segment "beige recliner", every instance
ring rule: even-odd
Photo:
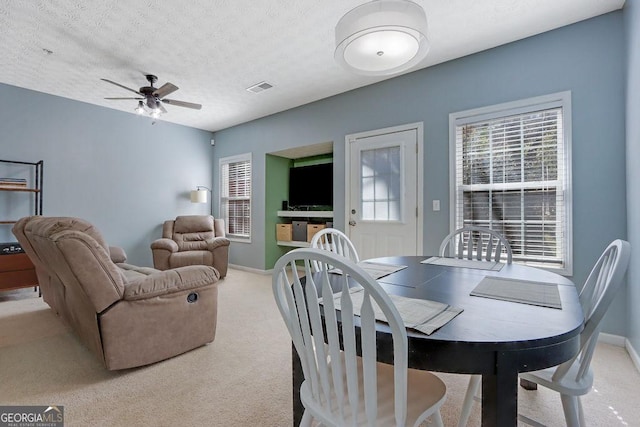
[[[164,221],[162,238],[158,239],[151,244],[154,267],[160,270],[164,270],[191,265],[207,265],[216,268],[222,279],[227,275],[229,246],[230,242],[226,237],[224,219],[215,219],[209,215],[192,215],[188,216],[179,216],[174,220]]]
[[[89,223],[78,218],[33,216],[20,219],[13,228],[13,232],[36,267],[44,300],[68,323],[87,347],[111,370],[130,368],[157,362],[191,350],[214,340],[217,320],[217,298],[219,273],[214,268],[205,266],[192,266],[166,271],[125,264],[126,256],[123,250],[107,246],[99,231]]]

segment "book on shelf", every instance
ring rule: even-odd
[[[11,189],[26,189],[28,185],[24,184],[12,184],[0,183],[0,188]]]
[[[27,185],[27,180],[25,179],[13,178],[0,177],[0,186],[4,186],[3,187],[7,186],[26,187]]]

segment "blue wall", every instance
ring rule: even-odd
[[[598,256],[611,240],[626,236],[624,78],[625,53],[622,12],[618,11],[543,34],[355,90],[215,133],[216,149],[213,153],[214,166],[220,157],[253,151],[253,239],[251,244],[233,244],[231,252],[231,263],[264,269],[265,153],[293,147],[328,141],[334,141],[336,227],[344,229],[344,139],[347,134],[420,121],[424,122],[424,249],[426,254],[434,253],[449,229],[448,115],[453,112],[567,90],[572,91],[573,145],[572,157],[573,168],[574,281],[581,286]],[[607,332],[626,335],[626,305],[622,296],[616,301],[604,327]],[[434,213],[429,207],[432,199],[441,199],[443,210]]]
[[[161,236],[161,223],[180,214],[208,214],[209,205],[190,204],[188,192],[197,185],[211,186],[212,179],[210,152],[211,133],[204,131],[159,121],[153,126],[150,119],[118,111],[6,85],[0,84],[0,159],[16,160],[33,162],[44,159],[44,215],[81,216],[99,228],[109,244],[124,247],[132,264],[152,266],[150,242]],[[0,213],[4,218],[15,219],[31,213],[29,203],[15,193],[0,194]],[[0,224],[0,241],[16,240],[10,233],[10,226]]]
[[[640,288],[638,284],[640,280],[640,169],[637,162],[640,158],[640,99],[640,53],[637,48],[640,44],[640,6],[637,0],[627,0],[624,8],[625,22],[625,27],[627,31],[627,80],[626,108],[627,180],[628,224],[628,239],[632,246],[632,254],[628,276],[628,296],[627,300],[629,316],[628,321],[628,339],[636,352],[640,351]]]

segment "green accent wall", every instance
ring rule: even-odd
[[[292,167],[297,167],[328,163],[333,163],[333,153],[295,159],[291,159],[269,154],[265,155],[265,262],[265,269],[272,269],[275,264],[280,257],[293,248],[291,247],[284,247],[277,245],[276,232],[276,224],[290,222],[289,218],[282,218],[277,216],[277,211],[282,210],[282,201],[288,200],[289,180],[289,169]]]
[[[278,246],[276,242],[276,224],[281,223],[283,218],[277,217],[277,211],[282,210],[282,201],[288,199],[289,175],[289,169],[293,162],[289,159],[277,156],[266,154],[265,165],[265,269],[272,269],[278,259],[292,248]]]

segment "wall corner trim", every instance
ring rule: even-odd
[[[598,342],[600,342],[624,348],[627,352],[631,359],[637,371],[640,372],[640,357],[637,352],[633,347],[631,343],[627,338],[623,336],[604,333],[600,333],[598,338]]]
[[[633,347],[631,343],[628,339],[625,339],[625,347],[628,353],[638,372],[640,372],[640,357],[637,352]]]

